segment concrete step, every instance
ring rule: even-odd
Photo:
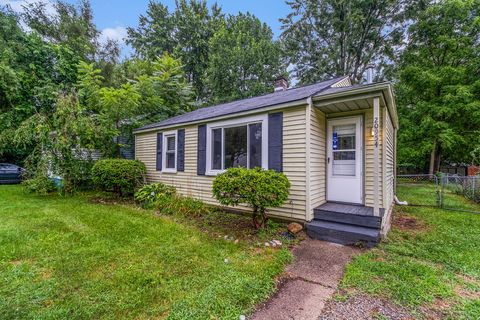
[[[362,215],[346,213],[333,211],[322,209],[314,209],[314,214],[315,220],[319,220],[331,222],[335,222],[352,225],[373,228],[380,228],[382,219],[381,217]]]
[[[321,220],[313,220],[306,225],[307,234],[312,238],[346,245],[350,245],[362,243],[368,247],[374,247],[380,240],[380,229],[353,225],[336,222],[325,221]]]

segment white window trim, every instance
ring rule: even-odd
[[[171,131],[163,132],[162,143],[162,168],[161,172],[164,173],[177,173],[177,167],[178,137],[177,130],[173,130],[175,131]],[[167,138],[174,136],[175,138],[175,149],[174,164],[175,162],[174,168],[167,168],[166,166],[167,154]]]
[[[262,168],[268,169],[268,114],[262,114],[262,115],[240,118],[224,121],[211,123],[207,124],[206,140],[206,175],[214,176],[225,171],[226,170],[216,170],[212,169],[212,130],[218,128],[224,128],[233,127],[255,123],[262,123]],[[249,131],[247,127],[247,164],[250,160],[249,153],[250,142]],[[222,166],[223,164],[223,160],[224,140],[222,136]]]

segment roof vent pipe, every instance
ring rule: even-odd
[[[374,70],[375,66],[374,64],[368,64],[366,67],[366,76],[367,84],[369,84],[373,83],[374,74]]]
[[[277,77],[279,78],[275,79],[274,88],[274,90],[275,92],[280,91],[285,91],[287,90],[289,85],[287,80],[283,77]]]

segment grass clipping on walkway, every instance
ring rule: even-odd
[[[68,197],[51,196],[43,197],[24,194],[18,186],[0,186],[0,297],[0,319],[18,318],[79,319],[104,318],[234,319],[252,309],[255,304],[269,296],[275,288],[275,277],[282,272],[285,265],[292,257],[287,249],[258,248],[246,241],[237,242],[227,241],[222,237],[212,237],[197,227],[154,215],[152,211],[141,210],[128,205],[92,203],[82,196]]]
[[[356,257],[347,267],[342,285],[343,289],[354,289],[391,300],[412,310],[427,314],[431,312],[443,314],[458,319],[480,319],[480,215],[462,212],[449,211],[426,207],[396,207],[393,228],[389,235],[388,240],[375,249]],[[400,187],[399,193],[402,200],[413,201],[412,197],[428,197],[433,195],[409,189],[417,187]],[[459,195],[454,200],[462,204],[467,201]],[[476,205],[479,210],[480,205]]]

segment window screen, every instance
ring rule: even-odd
[[[166,139],[166,168],[171,169],[175,169],[175,153],[176,141],[175,136],[167,136]]]
[[[334,141],[333,157],[332,170],[333,175],[352,176],[356,175],[355,169],[356,151],[356,124],[350,125],[333,126],[333,138],[336,142]]]

